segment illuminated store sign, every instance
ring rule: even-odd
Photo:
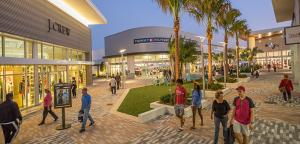
[[[170,38],[156,37],[152,38],[144,38],[134,39],[134,44],[146,43],[159,42],[168,43],[170,40]]]
[[[69,28],[62,25],[56,22],[52,22],[49,18],[48,21],[48,32],[52,31],[51,30],[61,33],[61,34],[69,36],[70,35],[70,31],[71,31]]]

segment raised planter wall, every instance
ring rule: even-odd
[[[215,95],[216,91],[207,91],[206,89],[205,93],[205,97],[215,97]],[[226,88],[222,90],[223,94],[224,95],[225,95],[231,92],[231,88]]]
[[[150,104],[150,108],[154,108],[152,110],[142,113],[138,115],[138,118],[141,123],[145,123],[157,118],[160,116],[167,114],[170,114],[175,115],[175,113],[174,106],[162,104],[157,101]],[[188,117],[192,116],[192,112],[191,107],[186,107],[184,117]],[[202,108],[204,108],[208,106],[210,104],[206,101],[208,100],[202,100]]]

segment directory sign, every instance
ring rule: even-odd
[[[287,27],[284,28],[285,40],[285,44],[287,45],[296,44],[300,44],[300,24],[299,26]]]
[[[65,83],[60,83],[55,85],[54,86],[54,107],[56,108],[71,107],[72,105],[71,88],[71,84]]]

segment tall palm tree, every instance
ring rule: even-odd
[[[194,0],[189,2],[188,6],[187,6],[190,13],[190,14],[194,16],[198,23],[203,23],[206,27],[206,35],[208,43],[208,84],[212,84],[213,83],[212,74],[212,45],[213,33],[216,29],[215,26],[215,22],[217,17],[221,11],[221,9],[223,5],[226,0]]]
[[[156,2],[161,8],[165,13],[169,13],[168,12],[172,14],[174,21],[174,25],[175,41],[175,57],[174,55],[175,63],[175,79],[178,79],[179,77],[179,54],[180,56],[179,49],[179,39],[180,21],[180,12],[182,11],[186,4],[188,0],[155,0]]]
[[[197,55],[196,57],[197,49],[196,51],[197,46],[197,42],[186,39],[184,37],[180,37],[179,41],[180,49],[180,59],[179,57],[180,63],[180,69],[179,73],[181,77],[182,76],[183,70],[183,65],[185,68],[187,63],[192,63],[196,61],[197,59]],[[169,42],[168,46],[169,48],[170,59],[171,57],[172,62],[174,62],[175,48],[175,39],[173,39]]]
[[[226,3],[224,4],[221,10],[222,10],[217,17],[217,25],[224,29],[224,34],[224,74],[227,75],[228,75],[228,71],[229,67],[228,62],[228,37],[231,36],[232,36],[232,32],[230,30],[233,25],[234,22],[241,14],[239,10],[235,9],[232,8],[230,3]]]
[[[236,61],[237,65],[236,63],[237,71],[237,79],[239,76],[239,59],[240,53],[239,40],[239,36],[246,36],[250,34],[250,29],[248,29],[248,27],[246,23],[246,20],[242,20],[236,19],[234,22],[232,27],[231,30],[235,37],[236,41]]]

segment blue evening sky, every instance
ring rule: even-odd
[[[104,37],[112,34],[126,30],[132,28],[146,26],[160,26],[173,27],[172,15],[163,13],[162,11],[154,1],[155,0],[93,0],[94,4],[99,8],[102,13],[107,19],[108,23],[104,25],[100,25],[90,26],[92,30],[92,45],[94,53],[94,59],[100,59],[104,54]],[[233,7],[239,9],[242,14],[242,18],[247,20],[249,27],[253,30],[258,30],[279,27],[286,26],[290,25],[290,22],[277,23],[276,22],[271,0],[231,0]],[[183,12],[181,16],[181,31],[190,32],[199,35],[205,35],[205,28],[202,24],[198,24],[190,15],[185,12]],[[223,31],[220,29],[214,36],[213,42],[216,43],[223,41]],[[229,46],[234,46],[235,42],[234,39],[229,39]],[[242,45],[246,46],[246,42],[242,42]]]

